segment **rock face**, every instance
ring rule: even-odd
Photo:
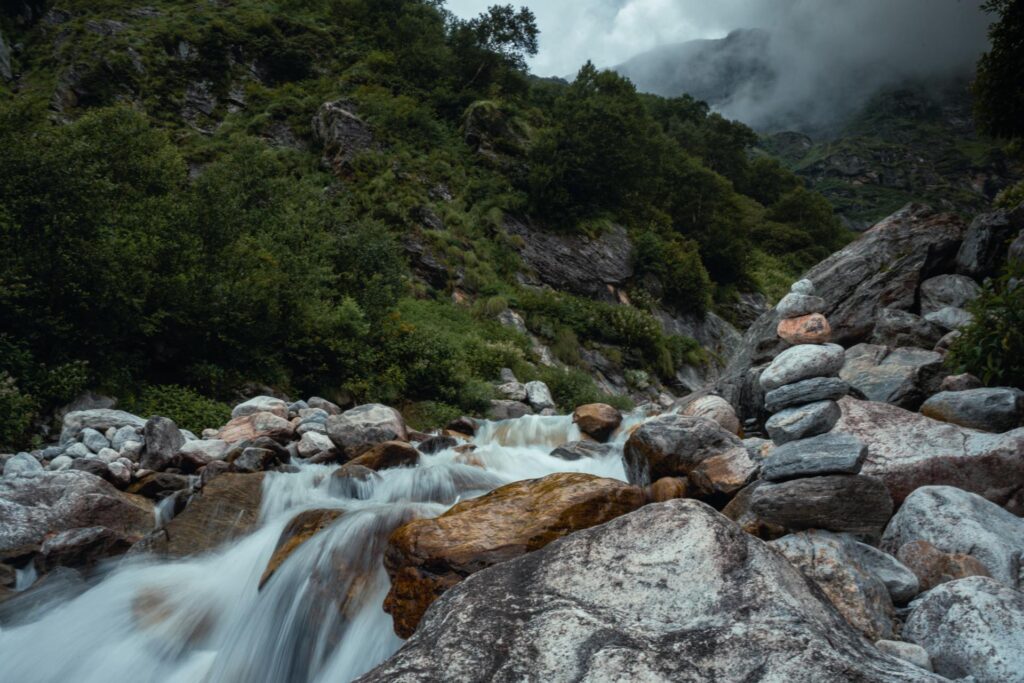
[[[624,457],[630,480],[635,483],[647,483],[661,478],[686,476],[703,461],[711,457],[733,452],[746,452],[739,438],[708,418],[667,415],[647,421],[632,433],[624,446]]]
[[[394,618],[395,632],[403,638],[412,635],[424,612],[439,596],[471,574],[490,566],[538,549],[569,533],[600,524],[638,508],[644,503],[644,494],[639,488],[614,480],[576,473],[565,473],[509,484],[481,497],[460,503],[438,518],[416,520],[396,530],[390,538],[384,561],[392,582],[384,607]]]
[[[816,436],[831,430],[841,416],[841,411],[837,403],[831,400],[827,400],[784,409],[772,416],[766,423],[766,428],[771,439],[778,445]]]
[[[977,495],[948,486],[929,486],[915,490],[905,501],[886,529],[883,539],[883,547],[894,554],[904,545],[913,541],[926,541],[945,553],[953,554],[960,553],[972,556],[983,564],[991,576],[1014,588],[1024,587],[1021,559],[1024,555],[1024,520]]]
[[[978,388],[966,390],[940,393],[928,399],[921,407],[921,413],[927,417],[969,428],[992,432],[1004,432],[1024,426],[1024,391],[1014,388]]]
[[[409,441],[407,429],[403,418],[397,410],[381,404],[368,404],[354,408],[336,416],[332,416],[327,419],[327,433],[338,448],[342,450],[347,458],[357,457],[374,445],[387,441]]]
[[[846,434],[825,434],[820,436],[785,444],[774,449],[762,464],[762,478],[770,482],[777,482],[795,478],[833,474],[859,474],[869,449],[858,439]]]
[[[582,531],[527,556],[490,568],[453,588],[430,609],[418,631],[395,656],[359,680],[365,683],[400,681],[770,681],[801,683],[848,680],[875,682],[940,680],[903,661],[882,654],[861,638],[788,561],[705,505],[694,501],[677,500],[647,507],[596,528]]]
[[[92,527],[104,527],[128,537],[141,538],[153,528],[153,504],[143,498],[119,492],[107,482],[89,473],[78,471],[47,472],[0,478],[0,546],[0,552],[20,546],[41,544],[48,534],[74,529]]]
[[[930,485],[949,485],[978,494],[1001,505],[1024,486],[1024,460],[1019,456],[1024,450],[1024,428],[997,435],[967,429],[941,422],[889,405],[858,400],[847,397],[839,402],[843,414],[833,432],[852,434],[871,446],[862,472],[884,482],[898,506],[914,489]]]
[[[936,391],[941,380],[943,359],[942,354],[915,348],[902,348],[894,349],[868,344],[860,344],[848,350],[844,364],[839,374],[852,388],[869,400],[893,404],[912,410],[917,409],[925,398]]]
[[[970,676],[979,683],[1019,683],[1024,680],[1024,595],[994,580],[982,577],[971,577],[948,583],[934,589],[913,603],[913,609],[903,630],[903,638],[924,647],[930,654],[935,672],[950,679],[962,679]]]
[[[853,541],[824,531],[809,531],[788,535],[770,543],[807,577],[816,583],[851,625],[871,640],[890,638],[893,633],[894,608],[888,589],[880,579],[860,564],[858,557],[851,548]]]
[[[859,475],[832,475],[793,480],[776,484],[770,483],[760,486],[753,492],[750,505],[751,511],[766,523],[794,530],[817,528],[839,532],[849,532],[868,537],[878,537],[892,515],[893,502],[884,485],[876,479]]]
[[[803,344],[787,349],[778,355],[760,376],[760,385],[767,392],[811,378],[835,376],[844,365],[844,351],[842,347],[834,344]]]
[[[349,171],[352,160],[360,153],[375,148],[374,138],[369,127],[354,111],[349,102],[338,101],[323,103],[312,121],[313,134],[323,147],[325,160],[336,173],[344,173]]]
[[[1024,209],[1018,207],[1013,210],[1001,210],[976,216],[967,231],[957,256],[956,266],[957,272],[978,279],[994,276],[1006,260],[1008,243],[1024,228]]]

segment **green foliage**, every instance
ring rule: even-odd
[[[1024,265],[1019,262],[1008,267],[1007,272],[997,279],[987,281],[979,298],[967,306],[974,317],[973,322],[961,330],[962,334],[951,347],[946,361],[956,372],[969,372],[977,376],[988,386],[1024,386],[1024,283]]]
[[[998,194],[994,202],[997,207],[1007,209],[1012,209],[1024,203],[1024,181],[1020,181],[1014,185],[1005,189]]]
[[[14,378],[4,372],[0,372],[0,449],[13,449],[24,440],[33,415],[38,406],[32,397],[21,392]]]
[[[1024,4],[1019,0],[988,0],[983,6],[985,10],[997,16],[997,21],[989,27],[990,50],[979,59],[976,78],[973,87],[975,98],[975,116],[980,128],[997,137],[1015,138],[1024,135]]]
[[[633,405],[629,398],[624,396],[612,396],[605,394],[597,389],[592,378],[584,372],[574,369],[544,368],[539,372],[539,378],[547,384],[560,411],[567,413],[582,405],[599,402],[607,403],[623,410],[631,410]]]
[[[175,385],[146,385],[136,395],[127,397],[121,404],[122,409],[144,417],[161,416],[170,418],[181,428],[200,434],[205,428],[218,428],[231,420],[231,407],[225,403],[205,397],[186,387]]]
[[[704,314],[709,304],[711,289],[710,279],[700,258],[699,248],[695,242],[676,238],[664,239],[652,231],[642,231],[634,236],[634,270],[641,280],[649,276],[656,278],[661,294],[661,301],[671,309],[686,313]]]

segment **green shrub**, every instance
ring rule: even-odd
[[[0,372],[0,448],[5,450],[17,448],[24,444],[26,433],[36,412],[38,406],[33,398],[21,392],[14,378],[4,372]]]
[[[564,413],[568,413],[581,405],[599,402],[608,403],[623,410],[628,410],[632,408],[632,403],[628,397],[608,395],[599,390],[591,377],[583,371],[575,369],[551,368],[540,368],[538,374],[539,378],[546,383],[550,390],[559,410]]]
[[[149,385],[142,388],[137,395],[130,397],[122,402],[123,409],[145,418],[159,415],[174,420],[179,428],[186,429],[198,435],[203,429],[220,427],[231,419],[231,407],[226,404],[203,396],[191,389],[176,385]]]
[[[998,194],[994,202],[997,207],[1007,209],[1013,209],[1024,203],[1024,181],[1021,181],[1005,189]]]
[[[947,359],[948,364],[955,372],[969,372],[977,376],[988,386],[1024,386],[1024,264],[1018,263],[1008,268],[1006,273],[997,279],[987,281],[979,298],[967,307],[974,316],[974,321],[961,330],[962,334],[951,347]]]

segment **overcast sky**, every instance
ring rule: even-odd
[[[808,45],[837,52],[870,50],[891,53],[893,59],[934,60],[939,64],[972,61],[983,47],[986,19],[979,10],[980,0],[520,0],[512,4],[529,6],[534,12],[541,30],[540,53],[531,63],[532,72],[542,76],[569,76],[589,58],[599,66],[610,67],[657,45],[702,38],[718,38],[737,28],[762,28],[786,31],[796,42],[809,35]],[[448,9],[463,17],[474,16],[498,0],[447,0]]]

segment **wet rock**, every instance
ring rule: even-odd
[[[920,316],[903,310],[886,308],[879,311],[873,333],[868,341],[873,344],[895,348],[900,347],[909,347],[930,348],[934,347],[944,334],[944,330]]]
[[[172,519],[162,531],[157,531],[138,543],[132,549],[132,553],[145,552],[172,557],[182,557],[199,554],[213,550],[222,544],[248,534],[256,528],[262,499],[264,473],[249,474],[225,473],[211,479],[204,484],[201,494],[193,496],[183,511]]]
[[[475,435],[477,426],[476,420],[472,417],[462,416],[446,425],[445,429],[451,431],[471,437]]]
[[[939,393],[928,399],[922,406],[920,412],[927,417],[969,428],[992,432],[1005,432],[1024,426],[1024,391],[1014,388],[978,388]]]
[[[861,395],[872,401],[888,403],[912,410],[920,406],[924,399],[937,391],[943,367],[943,358],[939,353],[913,348],[890,349],[874,345],[860,344],[848,350],[839,376]]]
[[[414,466],[418,463],[420,455],[418,450],[409,443],[402,441],[388,441],[374,446],[358,457],[343,465],[341,469],[348,467],[364,467],[373,471],[378,471],[398,467],[409,467]]]
[[[624,458],[630,481],[638,483],[652,481],[665,477],[687,476],[702,462],[711,457],[732,453],[739,457],[746,455],[746,450],[739,438],[708,418],[676,415],[667,415],[652,419],[642,424],[631,434],[624,447]]]
[[[924,647],[930,655],[935,672],[950,679],[972,678],[979,683],[1010,683],[1024,680],[1024,594],[985,577],[971,577],[945,584],[930,591],[915,602],[903,630],[903,638]]]
[[[760,385],[767,392],[810,378],[835,376],[844,365],[844,351],[842,347],[834,344],[816,345],[804,344],[789,348],[778,355],[760,376]]]
[[[438,518],[413,521],[395,531],[389,541],[384,563],[393,582],[384,607],[394,618],[395,632],[403,638],[411,635],[428,607],[443,593],[470,575],[485,568],[536,550],[569,533],[602,523],[638,508],[645,502],[641,489],[617,481],[579,473],[563,473],[506,485],[480,497],[462,502]]]
[[[578,406],[573,413],[573,421],[583,433],[601,442],[606,441],[619,426],[622,421],[622,414],[615,408],[609,405],[601,403]]]
[[[327,418],[327,432],[333,442],[348,458],[355,458],[376,444],[394,440],[408,441],[407,427],[400,413],[395,409],[379,404],[368,404],[348,410],[339,415]]]
[[[769,412],[774,413],[787,408],[827,400],[837,400],[847,395],[849,391],[849,385],[843,380],[833,377],[815,377],[780,387],[767,393],[764,399],[765,409]]]
[[[583,458],[593,458],[604,457],[614,452],[615,448],[612,444],[599,443],[592,441],[573,441],[562,445],[551,451],[550,455],[567,461],[574,461]]]
[[[120,428],[126,426],[142,429],[146,423],[144,419],[120,410],[104,409],[91,409],[87,410],[69,412],[64,417],[60,440],[61,445],[73,442],[84,429],[89,428],[104,432],[111,427]]]
[[[169,466],[173,463],[181,448],[185,443],[185,438],[172,419],[157,416],[149,419],[145,424],[143,432],[145,447],[140,464],[143,469],[160,470]]]
[[[922,282],[920,290],[922,315],[936,312],[946,307],[963,308],[981,294],[981,287],[971,278],[961,275],[951,275],[947,274],[934,277]]]
[[[762,464],[761,477],[767,481],[774,482],[797,478],[834,474],[858,474],[867,456],[868,450],[867,446],[857,438],[846,434],[824,434],[811,438],[790,442],[775,448]]]
[[[191,488],[191,483],[189,477],[184,475],[161,472],[153,472],[142,477],[127,488],[127,492],[133,494],[140,495],[153,500],[160,500],[180,490],[187,490]]]
[[[848,532],[871,538],[878,538],[892,515],[893,503],[888,491],[879,480],[860,475],[831,475],[775,483],[765,483],[752,492],[750,511],[766,523],[794,530],[818,528],[838,532]]]
[[[231,414],[231,418],[237,418],[263,412],[270,413],[285,419],[289,418],[289,410],[286,402],[278,398],[271,396],[257,396],[242,403],[234,407]]]
[[[532,381],[525,384],[525,388],[527,395],[527,401],[534,410],[539,411],[556,407],[548,386],[544,382],[538,381]]]
[[[980,280],[997,275],[1006,258],[1008,244],[1024,227],[1024,211],[1019,207],[1013,210],[1002,210],[979,215],[973,220],[966,232],[956,260],[956,269],[958,273]]]
[[[965,373],[957,375],[950,375],[943,379],[940,385],[940,392],[955,392],[981,388],[983,385],[980,379],[969,373]]]
[[[926,541],[918,540],[904,544],[897,552],[898,560],[912,571],[917,578],[920,592],[925,592],[944,583],[971,576],[990,576],[989,572],[981,562],[971,556],[961,553],[945,553]]]
[[[335,521],[344,514],[344,510],[332,509],[318,509],[301,512],[290,520],[282,532],[278,540],[274,551],[261,577],[258,589],[262,589],[265,584],[290,555],[300,546]]]
[[[460,442],[454,437],[444,435],[433,436],[421,442],[417,447],[420,452],[426,454],[431,455],[456,447]]]
[[[488,412],[488,418],[497,421],[520,418],[526,415],[532,415],[533,411],[527,404],[516,401],[498,400],[492,400],[490,403],[490,409]]]
[[[648,681],[785,681],[793,683],[850,680],[879,682],[939,680],[898,659],[885,656],[863,639],[787,560],[708,507],[695,501],[677,500],[646,507],[595,528],[581,531],[538,551],[491,568],[451,589],[430,609],[417,632],[395,656],[359,680],[365,683],[392,681],[564,681],[595,680]]]
[[[932,672],[933,669],[930,656],[926,650],[918,645],[901,641],[889,640],[879,640],[874,644],[879,651],[906,661],[926,671]]]
[[[961,553],[974,557],[987,568],[989,575],[1014,588],[1024,587],[1021,574],[1021,559],[1024,555],[1024,519],[1016,516],[980,496],[948,486],[928,486],[916,490],[907,498],[886,529],[882,546],[891,552],[899,550],[903,545],[912,541],[925,540],[943,552],[952,554]]]
[[[823,344],[829,342],[831,337],[831,328],[826,318],[818,313],[808,315],[784,319],[779,322],[777,329],[778,336],[788,343],[796,345],[803,344]]]
[[[697,397],[692,400],[683,400],[680,404],[679,414],[687,416],[710,418],[726,430],[734,434],[739,435],[741,431],[741,426],[735,411],[729,403],[719,396],[709,394]]]
[[[860,564],[858,556],[851,550],[849,540],[826,531],[808,531],[786,536],[769,544],[777,550],[806,576],[817,584],[848,622],[871,640],[893,637],[894,608],[888,590],[882,581]]]
[[[28,453],[23,453],[16,454],[5,462],[2,469],[3,476],[14,476],[31,473],[40,472],[44,469],[41,463],[35,457]]]
[[[778,445],[823,434],[831,430],[842,414],[837,402],[829,400],[784,409],[771,417],[766,423],[766,428],[771,439]]]
[[[930,485],[948,485],[976,493],[1001,505],[1024,486],[1024,459],[1019,457],[1024,450],[1024,428],[1001,434],[988,434],[937,421],[890,405],[861,401],[847,397],[839,402],[844,414],[833,431],[850,434],[871,445],[862,473],[878,478],[885,483],[898,506],[914,489]]]
[[[35,562],[38,571],[46,574],[59,566],[72,567],[78,569],[92,568],[102,561],[122,555],[130,549],[133,544],[142,538],[141,534],[128,535],[103,526],[95,526],[61,531],[47,537],[43,542]]]
[[[776,312],[781,319],[793,319],[815,314],[821,314],[826,308],[826,302],[819,296],[799,294],[790,292],[775,307]]]

